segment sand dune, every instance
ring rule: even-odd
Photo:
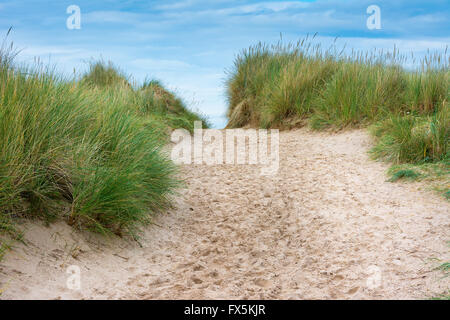
[[[107,241],[96,235],[76,232],[62,222],[46,227],[34,221],[24,224],[28,246],[18,245],[0,262],[0,281],[1,299],[288,299],[408,299],[427,298],[450,290],[450,277],[442,278],[442,272],[433,270],[438,264],[450,260],[449,244],[450,207],[447,201],[417,183],[390,183],[385,181],[387,165],[369,160],[367,154],[371,142],[365,131],[357,130],[337,134],[315,133],[303,129],[280,133],[280,173],[272,177],[261,176],[258,166],[240,165],[205,166],[187,165],[182,168],[187,184],[173,210],[156,218],[154,225],[148,227],[140,244],[117,239]],[[81,270],[81,290],[67,289],[67,268],[76,264]]]

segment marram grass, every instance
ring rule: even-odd
[[[324,49],[307,38],[295,44],[284,44],[280,42],[275,45],[259,44],[242,51],[236,58],[234,64],[228,75],[227,88],[229,127],[247,125],[259,127],[285,127],[287,121],[293,118],[308,118],[312,127],[317,128],[333,127],[338,128],[363,126],[393,115],[403,115],[409,113],[420,115],[431,115],[443,108],[448,107],[450,88],[449,55],[445,52],[441,54],[431,54],[423,60],[420,67],[410,72],[401,66],[408,60],[396,50],[390,53],[376,52],[355,52],[346,56],[334,46]]]
[[[175,176],[176,168],[162,149],[167,139],[165,133],[171,128],[182,126],[191,129],[193,120],[202,120],[199,116],[185,108],[181,101],[161,86],[134,88],[122,74],[109,64],[95,63],[80,81],[68,81],[43,69],[37,70],[14,67],[11,50],[4,50],[0,54],[0,233],[15,236],[13,221],[16,217],[41,217],[45,219],[64,218],[74,227],[91,229],[103,233],[110,233],[136,235],[143,223],[148,222],[153,213],[166,209],[179,183]]]
[[[403,67],[409,60],[395,49],[391,52],[354,52],[346,56],[334,46],[324,49],[307,37],[295,44],[284,44],[280,42],[274,45],[260,43],[241,52],[236,58],[226,83],[228,103],[228,127],[240,127],[245,126],[286,128],[307,123],[314,129],[338,129],[369,126],[376,139],[376,145],[372,152],[374,157],[388,160],[396,164],[409,163],[413,164],[436,163],[448,169],[449,158],[450,112],[450,84],[449,57],[447,50],[439,54],[430,52],[413,71]]]

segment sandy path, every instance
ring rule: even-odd
[[[34,223],[26,223],[29,246],[19,246],[0,263],[0,287],[2,299],[27,298],[51,298],[176,299],[228,298],[297,299],[370,299],[426,298],[450,290],[450,277],[442,278],[442,273],[432,268],[450,259],[450,204],[437,195],[425,190],[419,183],[385,183],[387,165],[369,160],[366,152],[370,145],[366,132],[357,130],[338,134],[312,133],[303,129],[280,134],[280,170],[277,176],[263,177],[257,166],[185,166],[182,172],[188,183],[174,210],[157,218],[156,225],[148,228],[141,246],[116,239],[105,244],[98,236],[78,234],[61,222],[47,228]],[[67,265],[78,265],[81,270],[82,291],[66,289]]]

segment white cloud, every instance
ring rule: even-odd
[[[160,71],[161,70],[174,70],[187,69],[192,67],[192,65],[186,62],[179,60],[154,59],[148,58],[141,59],[136,59],[130,62],[133,65],[144,69],[148,69],[153,71],[156,70]]]
[[[187,0],[185,1],[180,1],[168,4],[159,5],[155,7],[155,9],[160,10],[176,10],[186,8],[191,6],[198,2],[199,1]]]
[[[142,20],[143,16],[142,14],[128,12],[118,11],[91,11],[93,12],[83,13],[82,11],[82,23],[94,23],[109,22],[118,23],[135,24]]]
[[[178,10],[188,8],[197,5],[205,6],[206,5],[211,4],[211,1],[199,0],[184,0],[182,1],[178,1],[155,6],[154,8],[158,10]],[[215,0],[214,3],[216,5],[222,3],[228,3],[231,1],[229,0]]]
[[[218,10],[213,10],[212,12],[229,15],[238,14],[245,14],[256,13],[264,11],[279,12],[289,9],[307,8],[309,5],[309,3],[300,2],[296,1],[297,2],[287,1],[282,1],[280,2],[265,2],[256,4],[248,5],[237,6],[235,7]],[[211,12],[210,10],[205,12]]]

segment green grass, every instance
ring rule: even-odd
[[[388,181],[395,182],[399,180],[414,181],[423,181],[428,188],[435,191],[440,194],[445,198],[449,199],[450,189],[449,179],[450,173],[450,164],[446,161],[416,163],[415,164],[405,163],[392,165],[387,172],[389,177]]]
[[[146,81],[136,92],[138,111],[140,115],[149,117],[156,122],[162,123],[171,128],[184,128],[188,130],[192,133],[194,129],[194,121],[201,121],[204,128],[208,128],[210,125],[206,117],[197,112],[193,112],[186,108],[182,100],[178,98],[171,92],[164,88],[160,82],[155,80],[150,81]]]
[[[450,150],[449,146],[450,124],[450,109],[448,105],[436,111],[433,115],[423,116],[406,115],[404,116],[392,116],[371,126],[370,131],[375,138],[375,145],[371,151],[372,157],[376,159],[381,159],[389,161],[394,164],[388,172],[391,177],[389,181],[394,182],[401,178],[406,178],[409,180],[419,180],[424,182],[448,199],[450,192]]]
[[[450,262],[448,262],[441,264],[438,268],[438,269],[443,271],[444,272],[446,276],[448,276],[450,272]]]
[[[92,61],[90,64],[89,69],[83,76],[81,80],[82,84],[92,87],[100,87],[100,88],[120,86],[131,86],[129,82],[129,77],[125,75],[123,71],[120,70],[116,67],[110,62],[107,63],[102,60],[97,61]]]
[[[438,296],[430,298],[432,299],[430,300],[450,300],[450,292],[446,294],[442,294]]]
[[[419,67],[414,70],[407,70],[401,66],[409,60],[396,50],[389,52],[357,52],[347,55],[333,45],[325,49],[311,39],[306,38],[296,43],[268,45],[261,43],[244,50],[236,57],[234,65],[228,73],[227,88],[229,127],[262,127],[289,128],[307,123],[314,129],[336,129],[368,127],[375,138],[375,145],[372,151],[373,158],[389,161],[394,164],[411,164],[415,165],[436,164],[446,172],[440,192],[448,195],[448,179],[450,152],[449,144],[450,126],[450,85],[449,56],[447,51],[438,54],[432,52],[422,60]],[[411,171],[396,172],[393,181],[403,178],[420,178]],[[432,179],[429,174],[427,181]]]
[[[376,158],[383,158],[396,163],[410,163],[433,162],[449,159],[450,148],[449,147],[450,125],[450,107],[447,105],[439,109],[433,115],[423,116],[406,115],[404,116],[391,116],[386,119],[375,124],[371,129],[372,134],[377,138],[377,144],[372,151]]]
[[[420,175],[420,174],[413,170],[407,169],[405,170],[399,170],[392,174],[392,177],[388,180],[391,182],[395,182],[401,179],[405,178],[411,180],[416,180]]]
[[[308,38],[295,43],[269,45],[261,43],[244,50],[237,56],[234,65],[228,73],[227,88],[227,96],[229,104],[228,114],[230,122],[229,127],[248,125],[263,127],[283,127],[283,122],[292,117],[308,117],[313,128],[337,127],[338,128],[363,126],[391,116],[401,116],[410,113],[420,116],[430,116],[448,106],[450,73],[448,69],[448,56],[446,52],[440,55],[432,54],[422,61],[422,67],[414,71],[407,71],[401,66],[407,59],[397,51],[388,53],[368,52],[355,52],[349,55],[344,55],[335,46],[325,49]],[[242,112],[235,112],[243,104],[247,105]]]
[[[194,120],[203,120],[200,116],[188,110],[177,97],[154,82],[135,89],[112,64],[94,63],[79,81],[65,79],[43,68],[35,69],[15,66],[13,60],[15,55],[11,49],[3,47],[0,53],[0,234],[1,238],[0,255],[8,248],[6,238],[16,238],[17,232],[14,221],[19,217],[38,217],[50,222],[54,219],[64,219],[74,227],[88,229],[107,234],[126,234],[136,237],[142,225],[150,221],[152,214],[168,208],[172,197],[180,183],[175,177],[176,167],[162,150],[168,138],[167,132],[172,128],[183,127],[192,130]]]
[[[11,249],[11,245],[13,241],[18,241],[23,242],[23,234],[16,226],[13,218],[11,214],[12,213],[4,212],[0,215],[0,262],[6,253]]]
[[[450,262],[445,262],[438,266],[436,269],[442,271],[444,275],[444,278],[449,276],[450,274]],[[450,300],[450,291],[446,292],[448,293],[444,293],[437,296],[430,298],[433,300]]]

